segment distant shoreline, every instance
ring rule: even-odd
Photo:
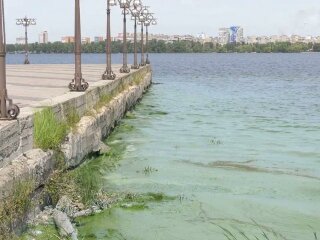
[[[177,53],[171,52],[166,52],[160,53],[154,52],[150,52],[150,54],[195,54],[215,54],[220,55],[224,54],[228,55],[235,54],[319,54],[320,52],[241,52],[243,53],[235,52],[190,52],[181,52]],[[49,55],[54,55],[59,54],[63,55],[72,54],[75,52],[59,53],[43,53],[29,52],[30,55],[42,55],[40,54]],[[24,55],[24,52],[7,52],[8,55]],[[106,53],[97,53],[91,52],[93,53],[87,52],[81,54],[104,54]],[[122,52],[117,52],[119,53],[111,53],[114,54],[122,54]],[[132,53],[127,53],[130,54],[134,54]]]
[[[177,41],[172,43],[168,43],[161,41],[151,40],[148,47],[149,53],[307,53],[320,52],[320,43],[295,43],[285,42],[261,44],[232,44],[222,45],[211,43],[204,43],[189,41]],[[74,43],[67,43],[56,42],[52,43],[43,44],[35,43],[29,44],[29,52],[39,54],[43,53],[45,54],[70,53],[74,52]],[[105,42],[93,43],[82,44],[82,53],[105,53]],[[12,44],[7,44],[7,52],[11,54],[20,53],[24,53],[24,45]],[[111,47],[113,53],[122,53],[122,42],[118,41],[113,41]],[[128,42],[128,53],[133,53],[134,47],[132,42]],[[138,51],[140,53],[141,43],[138,43]]]

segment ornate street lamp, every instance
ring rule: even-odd
[[[89,84],[82,78],[81,63],[81,30],[80,9],[80,4],[79,0],[75,0],[75,75],[73,80],[72,81],[69,85],[70,92],[71,91],[79,91],[77,92],[85,91],[89,86]]]
[[[111,14],[110,6],[115,6],[116,4],[116,0],[107,0],[107,31],[106,48],[107,62],[107,66],[105,71],[101,78],[104,80],[114,80],[116,77],[117,76],[113,73],[111,65],[111,33],[110,12]]]
[[[154,18],[153,14],[149,13],[151,14],[148,14],[147,19],[145,22],[146,30],[146,57],[147,55],[146,60],[146,64],[150,64],[149,56],[148,51],[148,41],[149,43],[148,34],[148,27],[151,25],[156,25],[157,23],[156,19]]]
[[[12,100],[8,98],[7,94],[6,83],[6,43],[5,34],[4,5],[3,0],[0,0],[0,119],[3,120],[11,120],[16,119],[20,112],[20,110],[18,106],[13,104]],[[7,107],[7,103],[8,101],[8,105]]]
[[[126,15],[128,15],[132,0],[118,0],[121,9],[122,7],[123,11],[122,9],[123,19],[123,65],[121,69],[120,68],[120,73],[129,73],[130,71],[130,69],[127,64],[127,41],[126,22]]]
[[[139,20],[138,24],[141,25],[141,61],[140,66],[144,66],[146,65],[144,55],[144,24],[147,18],[148,12],[149,14],[148,8],[150,7],[145,6],[140,12]]]
[[[36,25],[36,19],[33,19],[25,17],[24,18],[16,19],[16,25],[22,25],[25,29],[25,59],[24,64],[30,64],[30,62],[28,58],[29,53],[28,46],[28,27],[31,25]]]
[[[135,0],[133,4],[130,8],[131,13],[132,17],[132,20],[134,20],[134,64],[130,67],[133,69],[139,69],[140,67],[138,63],[137,48],[137,21],[140,15],[140,11],[142,10],[142,2],[139,0]]]

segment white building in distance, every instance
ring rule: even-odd
[[[230,29],[228,28],[220,28],[218,34],[218,43],[224,45],[229,43],[230,39]]]
[[[47,44],[48,42],[48,32],[46,31],[44,31],[40,33],[39,36],[39,43],[42,44]]]
[[[21,45],[25,44],[25,37],[20,37],[16,38],[16,44]]]
[[[81,39],[81,43],[84,44],[90,44],[91,42],[91,38],[89,37],[82,37]]]
[[[210,37],[206,34],[205,33],[201,33],[197,35],[196,40],[198,42],[202,43],[202,44],[210,42],[214,42],[213,41],[212,37]]]
[[[247,36],[245,40],[245,43],[250,44],[262,44],[287,42],[292,43],[320,43],[320,37],[306,36],[293,35],[289,36],[285,35],[274,35],[270,36]]]
[[[94,38],[94,42],[97,43],[104,42],[105,41],[103,36],[95,36]]]

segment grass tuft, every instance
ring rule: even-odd
[[[121,153],[113,149],[112,151],[104,155],[99,156],[98,158],[88,157],[84,164],[75,169],[71,170],[61,169],[53,174],[45,188],[45,192],[49,195],[52,201],[52,205],[56,205],[58,201],[61,197],[65,195],[75,202],[80,202],[88,206],[96,200],[97,196],[102,189],[103,185],[103,173],[116,167],[118,161]]]
[[[102,184],[102,180],[103,176],[101,171],[99,165],[95,164],[92,161],[91,164],[86,164],[80,167],[81,168],[74,171],[71,174],[75,180],[75,184],[81,197],[81,201],[85,204],[89,204],[96,199],[97,193],[101,190]]]
[[[73,130],[75,130],[77,124],[81,119],[79,115],[74,107],[73,107],[71,108],[70,108],[66,114],[66,120],[67,126]]]
[[[63,239],[59,236],[59,233],[54,224],[50,225],[42,225],[32,226],[32,227],[28,229],[28,231],[21,236],[20,236],[19,240],[28,240],[32,239],[37,240],[59,240]]]
[[[27,181],[18,181],[14,184],[13,191],[10,196],[4,199],[0,203],[0,240],[17,239],[13,231],[19,225],[24,222],[28,211],[32,205],[31,196],[33,192],[34,188],[34,181],[29,180]]]
[[[112,93],[103,95],[101,96],[100,97],[99,101],[95,104],[94,108],[97,112],[98,111],[103,107],[107,105],[116,95],[113,90],[113,92]]]
[[[67,124],[58,120],[55,115],[51,108],[46,108],[41,111],[34,114],[34,139],[35,147],[40,148],[46,150],[50,149],[53,150],[58,150],[61,144],[67,133]]]

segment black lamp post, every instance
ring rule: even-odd
[[[29,58],[28,57],[29,53],[28,46],[28,27],[31,25],[36,25],[36,20],[31,18],[24,17],[16,20],[16,25],[22,25],[25,29],[25,59],[24,64],[30,64]]]
[[[149,26],[153,25],[157,25],[157,20],[152,16],[154,15],[150,14],[147,21],[145,22],[146,30],[146,53],[147,55],[146,64],[150,64],[149,55],[149,46],[148,48],[149,40],[149,34],[148,30]]]
[[[106,52],[107,66],[105,71],[102,76],[102,79],[105,80],[113,80],[116,78],[116,74],[113,73],[111,65],[111,21],[110,17],[111,13],[110,6],[115,6],[116,4],[116,0],[107,0],[107,29],[106,48]]]
[[[6,86],[6,47],[5,30],[5,26],[4,21],[5,23],[4,12],[4,5],[3,1],[5,0],[0,0],[0,120],[9,120],[16,119],[20,112],[20,110],[18,106],[13,104],[12,100],[8,98]],[[8,101],[8,106],[7,104]]]
[[[77,92],[85,91],[89,86],[89,84],[82,78],[81,63],[81,30],[80,9],[80,4],[79,0],[75,0],[75,75],[73,80],[72,81],[69,85],[70,92],[71,91],[79,91]]]
[[[146,33],[146,64],[150,64],[149,56],[148,51],[149,51],[148,48],[149,38],[148,38],[149,36],[148,29],[150,25],[156,25],[157,23],[157,22],[152,13],[149,13],[147,16],[147,20],[145,21]]]
[[[130,67],[133,69],[139,69],[140,67],[138,63],[137,48],[137,21],[139,17],[141,9],[142,9],[142,2],[139,0],[135,0],[133,4],[130,9],[132,17],[132,20],[134,20],[134,62],[132,66]]]
[[[145,66],[146,64],[144,56],[144,24],[147,18],[148,12],[149,14],[148,7],[145,6],[141,11],[140,14],[139,19],[139,23],[137,24],[141,25],[141,61],[140,66]]]
[[[128,73],[130,72],[130,68],[128,67],[127,60],[127,40],[126,21],[126,17],[129,13],[129,11],[130,5],[132,0],[118,0],[119,2],[120,8],[122,8],[123,20],[123,65],[120,70],[120,73]]]

